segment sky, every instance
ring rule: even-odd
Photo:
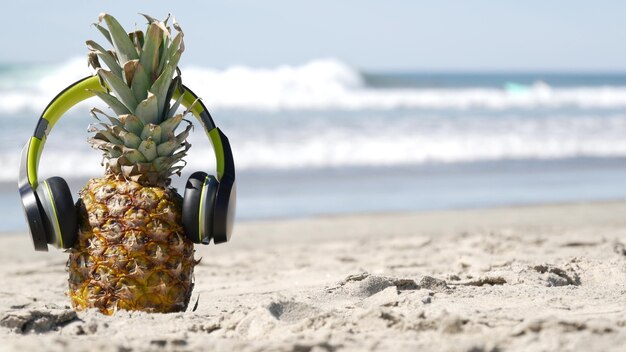
[[[100,12],[111,12],[127,29],[144,28],[145,21],[138,11],[163,19],[169,11],[177,18],[186,34],[186,52],[180,64],[219,68],[241,65],[257,67],[274,67],[285,64],[296,65],[320,58],[336,58],[360,69],[377,71],[626,71],[626,2],[562,0],[490,1],[343,0],[183,1],[141,0],[73,1],[22,0],[2,3],[4,30],[0,32],[0,64],[29,63],[54,63],[85,55],[85,40],[94,38],[103,41],[91,23],[95,23]]]

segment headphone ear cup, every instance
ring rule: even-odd
[[[77,237],[78,225],[77,216],[70,189],[65,180],[59,177],[51,177],[38,184],[36,191],[44,212],[44,227],[46,232],[47,242],[58,248],[71,248],[74,244]]]
[[[216,178],[204,172],[199,171],[192,174],[187,181],[185,189],[182,214],[184,231],[187,237],[194,243],[199,243],[208,244],[212,237],[213,221],[213,215],[215,200],[219,183]]]

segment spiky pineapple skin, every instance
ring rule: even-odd
[[[69,278],[69,294],[72,305],[76,310],[96,308],[105,314],[113,314],[117,310],[138,310],[150,312],[169,312],[184,311],[188,305],[193,286],[193,271],[195,265],[193,243],[184,235],[181,223],[182,198],[171,188],[143,186],[137,182],[122,180],[111,176],[90,179],[80,193],[80,199],[77,204],[80,222],[78,242],[71,250],[68,262]]]

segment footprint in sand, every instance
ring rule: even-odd
[[[0,319],[0,325],[21,334],[34,333],[43,333],[54,330],[66,325],[77,318],[76,311],[69,309],[41,309],[24,310],[9,312]]]
[[[417,283],[413,280],[371,275],[365,272],[360,274],[350,275],[333,287],[327,288],[327,293],[342,293],[346,295],[361,298],[369,297],[378,293],[389,287],[396,286],[398,290],[411,290],[418,289]]]
[[[320,312],[318,308],[301,302],[293,301],[277,301],[269,304],[267,308],[271,315],[275,317],[278,320],[284,322],[296,322],[307,318]]]
[[[235,329],[238,334],[250,337],[268,336],[274,329],[285,324],[293,324],[299,322],[316,315],[321,312],[318,308],[302,302],[291,300],[278,299],[273,301],[266,305],[253,310],[246,315],[237,325]]]

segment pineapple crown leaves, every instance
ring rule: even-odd
[[[107,50],[99,44],[92,40],[88,40],[86,44],[89,50],[87,63],[95,69],[101,83],[110,93],[94,92],[118,114],[131,113],[136,114],[139,109],[143,123],[157,123],[169,118],[169,107],[170,103],[168,93],[171,87],[175,73],[179,73],[177,66],[184,49],[183,33],[178,23],[174,20],[173,26],[177,33],[174,37],[172,31],[167,24],[169,16],[162,22],[147,15],[143,15],[148,21],[148,26],[145,32],[139,31],[127,33],[115,18],[108,14],[100,14],[98,23],[94,24],[112,46],[114,50]],[[102,68],[100,60],[104,63],[109,70]],[[150,92],[156,97],[151,99]],[[107,28],[100,24],[104,22]],[[153,113],[156,108],[157,114]]]
[[[172,26],[177,32],[175,36],[168,25],[169,15],[163,22],[143,14],[149,23],[145,32],[137,31],[127,33],[113,16],[101,13],[98,23],[94,24],[113,48],[109,50],[92,40],[87,41],[89,65],[94,68],[106,92],[92,91],[111,108],[117,116],[111,116],[96,108],[92,109],[91,114],[98,122],[90,125],[90,131],[95,133],[89,141],[92,146],[103,151],[108,174],[150,185],[160,185],[169,183],[169,175],[179,174],[185,163],[182,159],[191,145],[186,140],[193,125],[183,118],[191,109],[177,115],[181,99],[170,105],[175,90],[183,91],[180,72],[177,66],[184,48],[183,31],[174,19]],[[176,134],[176,130],[182,121],[189,123],[182,132]],[[104,62],[108,70],[101,67],[100,61]]]
[[[106,165],[109,172],[115,175],[119,175],[123,178],[150,185],[157,185],[168,184],[170,175],[179,174],[186,163],[182,158],[186,156],[191,144],[186,141],[193,126],[191,122],[183,118],[183,114],[177,114],[160,125],[150,124],[143,124],[136,116],[127,114],[116,117],[110,116],[96,108],[92,108],[91,113],[97,121],[102,121],[99,115],[106,117],[114,123],[100,122],[90,125],[89,131],[95,133],[89,141],[93,148],[102,150],[107,161]],[[188,124],[181,132],[176,134],[174,130],[184,121]]]

